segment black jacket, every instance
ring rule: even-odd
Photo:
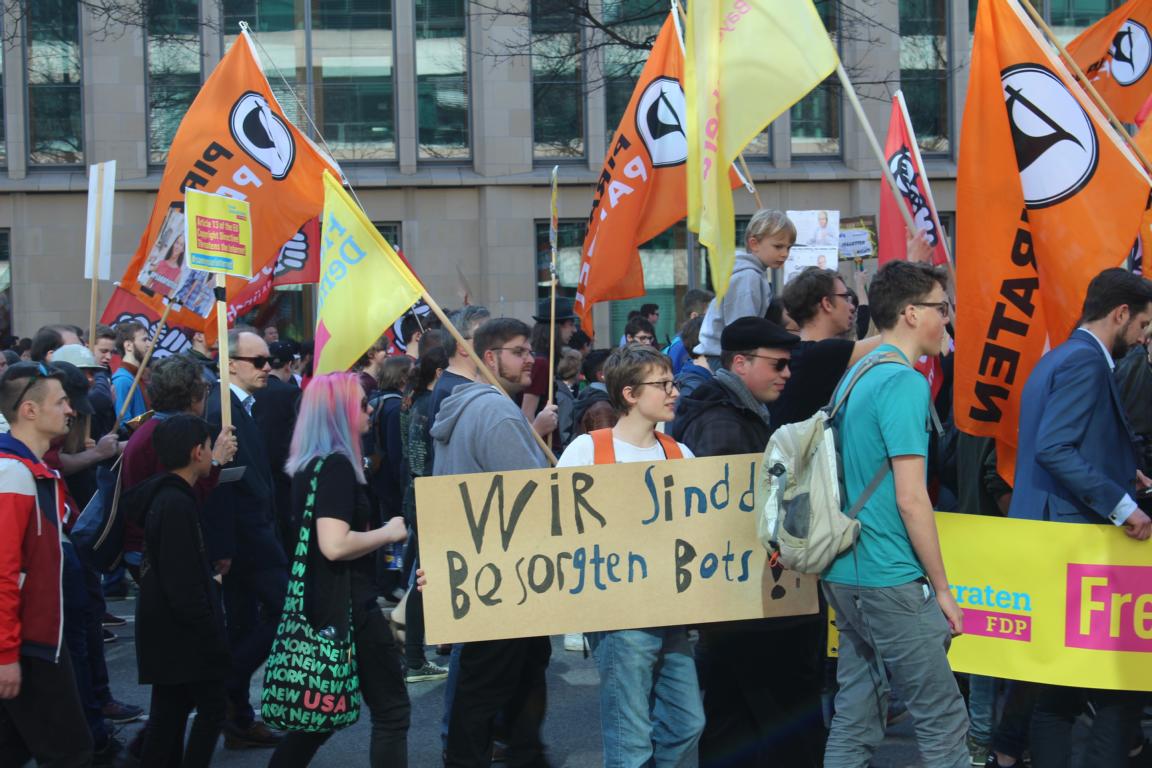
[[[286,383],[270,374],[267,387],[255,393],[253,415],[262,435],[269,465],[268,469],[275,489],[275,506],[282,543],[287,552],[295,545],[296,526],[291,519],[291,479],[284,470],[297,417],[301,391],[294,383]]]
[[[680,442],[684,443],[698,457],[762,453],[773,430],[760,416],[745,405],[716,378],[702,384],[691,393],[678,401],[675,420],[669,425],[668,433]]]
[[[243,477],[238,481],[219,484],[209,497],[203,516],[209,555],[212,560],[232,559],[232,570],[254,571],[270,568],[287,568],[287,561],[276,532],[275,507],[275,488],[264,438],[256,421],[247,414],[235,394],[230,392],[232,419],[238,442],[238,450],[233,462],[226,466],[246,466]],[[215,436],[221,425],[219,389],[217,385],[208,394],[205,416]]]
[[[127,514],[144,522],[145,545],[141,571],[140,594],[136,612],[136,647],[140,684],[169,684],[224,679],[231,665],[219,588],[208,559],[201,530],[198,506],[191,487],[180,477],[167,473],[156,476],[125,493],[121,500]]]

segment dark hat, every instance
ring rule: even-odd
[[[269,353],[272,368],[281,368],[286,364],[299,357],[299,345],[290,339],[285,341],[278,341],[269,345]]]
[[[736,320],[723,329],[720,341],[722,350],[732,352],[743,351],[761,348],[790,348],[801,342],[799,337],[786,331],[780,326],[764,318],[748,316]]]
[[[53,361],[48,368],[63,374],[62,384],[74,411],[79,415],[90,415],[95,412],[88,396],[89,384],[86,374],[73,364],[62,361]]]
[[[570,320],[578,319],[573,310],[574,306],[572,299],[565,297],[556,296],[556,310],[555,323],[561,323]],[[551,315],[551,298],[544,298],[539,300],[537,314],[533,316],[534,320],[541,323],[549,322]]]

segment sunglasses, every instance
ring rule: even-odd
[[[771,365],[778,373],[789,367],[790,363],[790,357],[777,357],[755,354],[748,354],[744,357],[757,358],[772,361]]]
[[[245,361],[250,363],[254,367],[259,370],[261,370],[271,362],[272,358],[268,356],[232,356],[231,360]]]
[[[38,363],[28,378],[28,382],[24,387],[12,407],[14,411],[23,401],[33,386],[42,378],[47,378],[51,376],[51,373],[43,363]]]

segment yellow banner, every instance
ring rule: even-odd
[[[225,196],[187,189],[185,195],[185,237],[189,268],[197,270],[246,277],[252,276],[252,234],[249,202]],[[176,249],[169,249],[169,254],[176,255]]]
[[[436,511],[420,519],[421,562],[428,575],[424,604],[428,641],[440,643],[685,624],[816,613],[816,579],[769,566],[766,552],[758,540],[754,507],[755,480],[762,456],[750,455],[420,478],[416,480],[418,507]]]

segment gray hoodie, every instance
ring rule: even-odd
[[[710,302],[701,327],[696,353],[717,357],[721,354],[720,337],[725,326],[742,317],[753,316],[763,318],[772,299],[772,290],[765,265],[753,254],[739,249],[735,256],[735,261],[727,292],[722,301],[714,299]]]
[[[435,476],[544,468],[550,464],[532,436],[530,425],[517,405],[491,385],[481,382],[458,385],[442,403],[430,433],[435,445],[433,472]]]

